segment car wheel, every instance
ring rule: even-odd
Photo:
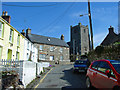
[[[120,86],[116,86],[112,89],[115,90],[120,90]]]
[[[88,76],[86,79],[86,84],[87,88],[91,88],[91,84],[90,79]]]

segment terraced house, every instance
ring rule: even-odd
[[[2,18],[1,16],[0,19],[0,59],[5,59],[9,60],[10,59],[14,59],[23,60],[23,56],[24,44],[24,36],[20,33],[11,25],[10,24],[10,18],[12,17],[8,16],[7,12],[3,12]]]
[[[12,59],[17,60],[28,60],[32,61],[37,62],[37,53],[38,53],[37,49],[33,44],[32,42],[31,42],[25,37],[24,32],[21,33],[16,30],[11,24],[10,26],[10,19],[11,17],[7,14],[8,13],[3,11],[3,14],[1,18],[0,16],[0,59],[3,59],[12,60],[10,59],[14,60]]]

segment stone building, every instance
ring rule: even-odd
[[[37,46],[38,50],[38,61],[55,61],[55,62],[59,61],[63,61],[67,60],[65,61],[69,60],[69,47],[65,41],[64,42],[64,37],[62,34],[60,39],[58,38],[48,37],[40,35],[32,34],[31,33],[31,29],[27,29],[26,32],[26,36],[33,44]]]
[[[120,42],[120,34],[118,34],[114,33],[114,29],[111,25],[109,29],[108,28],[109,32],[108,34],[102,42],[101,45],[103,46],[107,46],[115,43],[116,42]]]
[[[70,42],[67,43],[70,45],[70,55],[71,59],[80,59],[80,56],[83,55],[87,54],[89,52],[90,48],[90,44],[89,33],[88,26],[81,25],[81,23],[77,23],[79,24],[75,26],[71,26],[71,30],[70,34],[71,32],[70,36],[71,34],[70,38]]]

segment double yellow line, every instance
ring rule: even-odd
[[[36,89],[43,81],[46,77],[53,69],[54,68],[51,68],[40,81],[34,88],[34,90],[36,90]]]

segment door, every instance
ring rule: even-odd
[[[114,84],[114,82],[111,78],[110,76],[109,78],[105,72],[107,70],[111,71],[111,69],[107,62],[101,61],[99,65],[98,66],[98,72],[96,72],[96,80],[97,88],[112,88]]]
[[[12,58],[12,50],[8,49],[8,51],[7,60],[11,60]]]

